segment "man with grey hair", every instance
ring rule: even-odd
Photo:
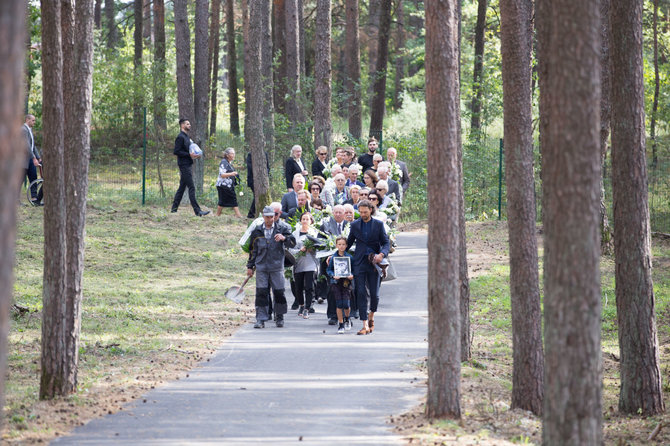
[[[393,165],[398,165],[400,172],[400,176],[398,180],[403,190],[403,194],[406,193],[410,183],[410,175],[408,171],[406,163],[401,161],[397,160],[397,152],[396,148],[390,147],[387,152],[388,161]]]
[[[25,140],[26,154],[25,173],[22,180],[27,176],[29,185],[37,179],[37,172],[36,168],[41,164],[41,158],[36,148],[32,129],[36,121],[35,115],[27,114],[22,129],[22,134]],[[34,205],[41,206],[42,204],[42,190],[40,190],[38,195],[37,187],[33,186],[31,189],[31,200]]]
[[[247,276],[250,277],[257,273],[255,306],[256,312],[256,321],[254,328],[265,328],[265,321],[270,320],[270,289],[272,289],[275,301],[274,310],[276,317],[276,326],[280,328],[284,326],[284,316],[288,311],[284,288],[284,247],[290,248],[295,246],[296,242],[295,238],[292,234],[290,226],[280,221],[275,220],[278,214],[272,206],[266,206],[263,210],[263,223],[258,226],[251,232],[249,258],[247,264]]]
[[[387,195],[389,196],[394,195],[394,197],[397,201],[399,205],[402,203],[402,190],[397,182],[391,179],[389,175],[390,171],[390,163],[386,161],[380,163],[378,167],[377,174],[380,180],[385,180],[388,185],[388,190]]]

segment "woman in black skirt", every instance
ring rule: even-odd
[[[229,147],[224,151],[222,160],[219,166],[219,175],[216,184],[218,192],[218,206],[216,215],[220,216],[224,207],[230,208],[232,207],[236,217],[242,218],[238,205],[237,199],[234,186],[237,184],[239,176],[233,167],[232,162],[235,157],[235,148]]]

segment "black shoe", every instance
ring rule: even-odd
[[[253,327],[256,329],[266,328],[265,327],[264,321],[258,320],[257,320]]]
[[[315,309],[312,307],[310,307],[308,311],[308,313],[312,313],[311,314],[315,313]]]
[[[329,325],[337,325],[338,323],[338,322],[337,318],[330,318],[328,322]]]
[[[171,213],[177,213],[177,208],[172,208],[171,211]]]
[[[277,318],[276,323],[276,327],[278,328],[282,328],[284,325],[284,320],[282,315],[278,315]]]
[[[32,200],[31,199],[31,204],[36,207],[44,206],[43,202],[42,201]]]
[[[297,301],[294,301],[291,307],[291,310],[297,310],[299,307],[299,303],[298,305]]]
[[[318,297],[317,301],[319,304],[323,304],[324,300],[322,297]]]
[[[200,211],[196,213],[196,217],[197,216],[201,217],[207,215],[212,211],[207,210],[209,211],[204,211],[200,210]]]

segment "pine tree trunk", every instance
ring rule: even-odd
[[[235,37],[235,29],[234,0],[226,0],[226,24],[227,34],[226,43],[227,47],[228,89],[228,97],[230,117],[230,132],[234,135],[239,136],[240,132],[239,121],[239,105],[237,77],[237,61]]]
[[[218,100],[217,96],[218,92],[218,79],[220,44],[220,34],[221,20],[220,16],[221,6],[220,0],[212,0],[212,10],[210,30],[210,46],[213,50],[210,52],[209,69],[212,73],[211,82],[210,123],[209,134],[213,136],[216,132],[217,110]]]
[[[188,22],[187,0],[174,0],[175,34],[176,60],[177,93],[179,118],[189,119],[193,127],[195,125],[194,106],[193,99],[194,99],[191,75],[191,55],[190,32]]]
[[[458,41],[458,0],[427,0],[426,5],[426,97],[427,121],[428,177],[435,179],[429,185],[429,276],[428,280],[429,316],[428,389],[426,407],[426,414],[431,418],[460,418],[460,373],[461,347],[459,267],[459,223],[458,148],[460,124]]]
[[[263,16],[264,10],[259,1],[250,1],[248,12],[249,21],[248,36],[245,42],[245,52],[248,56],[248,64],[245,68],[245,80],[248,85],[246,101],[246,107],[249,118],[245,132],[252,156],[254,183],[254,190],[257,208],[262,209],[271,202],[269,187],[269,181],[264,151],[263,132],[263,92],[261,67],[262,59]]]
[[[370,133],[383,130],[383,124],[385,105],[385,100],[388,58],[388,45],[390,36],[391,14],[392,0],[381,0],[381,6],[378,47],[376,63],[376,71],[374,77],[374,82],[373,95],[371,103],[371,114]]]
[[[25,1],[0,2],[0,23],[6,24],[0,29],[0,58],[3,62],[0,66],[0,134],[5,135],[0,140],[0,250],[3,254],[0,258],[0,407],[5,407],[4,389],[7,370],[9,319],[10,308],[13,298],[13,270],[15,259],[16,226],[17,216],[16,208],[19,191],[19,174],[22,174],[26,160],[24,150],[17,150],[17,147],[24,147],[25,143],[20,130],[22,123],[20,111],[22,106],[24,91],[22,84],[25,71],[25,51],[24,40],[15,37],[27,34],[26,21],[27,2]],[[0,428],[4,418],[0,416]]]
[[[345,70],[346,74],[345,91],[347,96],[348,108],[348,129],[350,134],[357,139],[361,139],[362,129],[361,75],[360,60],[359,21],[359,5],[358,0],[345,0],[346,14],[346,42]]]
[[[370,88],[369,93],[373,95],[373,89],[374,81],[377,69],[378,45],[380,28],[380,16],[383,12],[381,3],[385,0],[368,0],[368,20],[366,28],[368,53],[368,64],[369,84]]]
[[[396,13],[396,33],[395,38],[396,42],[395,67],[394,98],[393,103],[393,107],[397,110],[402,107],[402,81],[404,77],[405,66],[404,62],[405,54],[405,41],[404,18],[404,8],[402,0],[397,0]]]
[[[482,84],[483,62],[486,24],[488,0],[478,0],[478,7],[477,20],[475,28],[474,62],[471,107],[470,106],[471,116],[470,129],[471,135],[477,137],[481,127],[481,103],[483,91]]]
[[[143,0],[134,0],[134,56],[133,60],[134,70],[134,102],[133,106],[134,126],[140,134],[143,124],[143,118],[142,107],[144,102],[143,93],[143,86],[141,82],[142,76],[143,40]]]
[[[195,36],[194,49],[194,95],[193,99],[194,111],[193,134],[192,138],[203,151],[203,156],[194,160],[193,171],[194,182],[197,191],[200,195],[203,191],[204,175],[204,162],[208,154],[207,149],[208,138],[207,134],[210,74],[208,67],[208,51],[209,45],[208,32],[209,0],[195,0],[195,21],[194,32]]]
[[[653,53],[654,75],[654,94],[651,114],[650,131],[650,136],[652,143],[652,169],[655,169],[658,163],[657,145],[656,136],[656,125],[658,109],[660,85],[659,64],[658,39],[658,16],[659,0],[654,0],[653,25]]]
[[[146,42],[146,44],[149,48],[153,43],[153,38],[151,14],[152,4],[152,0],[143,0],[143,37]]]
[[[261,2],[262,10],[262,25],[261,72],[264,96],[263,107],[263,120],[264,146],[267,153],[272,154],[274,150],[275,143],[274,132],[274,91],[273,68],[272,23],[272,4],[271,0],[264,0]]]
[[[94,21],[95,26],[96,30],[101,28],[102,18],[102,4],[103,0],[95,0]]]
[[[116,49],[119,40],[118,31],[116,24],[115,17],[116,13],[115,4],[115,0],[105,0],[105,15],[107,30],[107,49]]]
[[[317,0],[315,52],[316,60],[315,68],[314,111],[314,148],[324,146],[330,149],[332,128],[331,121],[331,0]]]
[[[152,65],[153,73],[153,102],[154,122],[161,137],[166,132],[167,126],[166,118],[167,112],[167,108],[165,96],[166,60],[165,15],[164,0],[153,0],[154,34],[154,60]]]
[[[611,117],[611,102],[610,98],[611,94],[609,40],[609,20],[610,0],[601,0],[601,49],[601,106],[600,111],[601,115],[600,136],[601,158],[601,166],[602,172],[600,186],[600,219],[601,241],[601,254],[610,256],[613,252],[613,230],[609,223],[605,195],[604,179],[605,175],[604,167],[608,149],[608,142]]]
[[[612,121],[612,183],[614,206],[614,239],[617,315],[619,339],[621,388],[618,408],[624,413],[648,416],[663,412],[664,408],[654,307],[649,219],[645,140],[642,18],[643,6],[641,2],[625,0],[611,2],[610,18],[611,22],[610,47],[611,61]]]
[[[274,74],[274,82],[275,86],[274,93],[275,112],[279,113],[286,113],[286,98],[288,94],[287,71],[286,13],[286,0],[273,0],[274,9],[273,33],[275,57],[277,58],[277,67]]]
[[[542,411],[544,376],[543,362],[541,310],[536,229],[535,187],[533,165],[533,136],[531,102],[532,0],[500,0],[501,38],[505,152],[505,170],[507,190],[507,207],[509,236],[510,280],[514,364],[513,368],[512,407],[528,410],[539,416]]]
[[[44,104],[42,114],[44,177],[44,237],[45,251],[50,254],[44,257],[43,286],[42,341],[40,399],[49,399],[61,394],[61,389],[75,389],[75,383],[67,380],[72,378],[72,371],[69,366],[69,362],[55,352],[64,352],[67,348],[66,340],[60,335],[53,336],[52,331],[61,321],[64,316],[59,307],[60,299],[66,295],[66,241],[65,237],[66,217],[63,150],[64,144],[63,63],[61,24],[61,3],[44,0],[41,5],[42,19],[42,83]]]
[[[300,72],[299,20],[298,9],[298,0],[285,0],[285,9],[286,61],[286,74],[287,92],[290,92],[286,102],[286,114],[292,126],[301,121],[300,116],[299,104],[296,96],[301,87]]]
[[[579,0],[538,0],[536,16],[539,66],[543,197],[545,244],[544,279],[545,349],[545,380],[543,414],[543,444],[552,445],[575,444],[602,445],[602,373],[600,331],[601,312],[599,215],[598,210],[600,167],[599,115],[600,99],[600,16],[598,3]]]

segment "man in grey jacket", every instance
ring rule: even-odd
[[[256,322],[253,328],[264,328],[265,321],[270,319],[269,304],[271,287],[275,300],[274,311],[276,315],[276,327],[284,327],[284,316],[288,309],[284,289],[284,247],[290,248],[295,246],[296,242],[289,225],[280,221],[275,221],[275,210],[270,206],[266,206],[262,211],[264,221],[253,230],[250,237],[250,250],[247,265],[247,274],[250,278],[254,273],[254,268],[257,273],[255,306],[256,310]]]
[[[22,128],[22,134],[25,141],[26,153],[25,174],[23,178],[27,175],[28,177],[29,184],[37,179],[37,166],[39,166],[41,162],[41,158],[35,145],[32,129],[36,121],[35,115],[29,114],[25,117],[25,122]],[[43,205],[41,201],[42,197],[38,195],[37,188],[34,186],[31,191],[31,196],[34,204],[39,206]]]

